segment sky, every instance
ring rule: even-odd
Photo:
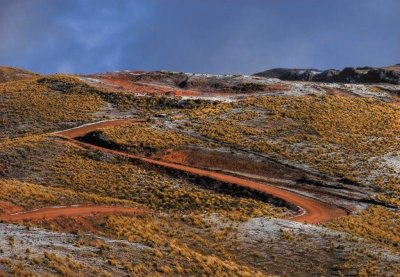
[[[0,0],[0,65],[20,67],[41,73],[90,73],[120,70],[168,70],[205,73],[253,73],[276,67],[314,68],[323,69],[351,66],[382,66],[400,63],[400,0],[209,0]]]

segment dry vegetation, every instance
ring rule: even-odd
[[[22,276],[35,275],[34,266],[49,269],[52,274],[67,276],[106,275],[108,271],[137,276],[189,275],[194,276],[264,276],[268,270],[248,262],[256,259],[257,251],[242,254],[249,259],[240,259],[228,245],[237,241],[231,226],[256,217],[287,217],[291,214],[287,209],[274,206],[251,191],[241,190],[233,186],[168,170],[115,156],[74,147],[62,139],[44,134],[102,118],[105,107],[111,108],[114,116],[123,114],[147,119],[162,114],[157,120],[99,130],[96,134],[127,151],[143,154],[153,154],[157,151],[190,146],[215,147],[221,146],[250,151],[322,173],[348,185],[373,187],[377,200],[394,208],[373,206],[356,214],[327,223],[324,227],[352,234],[355,240],[361,238],[370,243],[376,243],[395,253],[399,252],[399,227],[400,183],[399,175],[383,162],[385,156],[400,154],[400,107],[372,98],[361,98],[338,96],[264,96],[250,97],[230,103],[156,96],[139,96],[128,92],[108,90],[91,86],[76,77],[57,75],[42,77],[26,73],[25,77],[12,76],[2,81],[0,73],[0,201],[6,201],[26,209],[57,205],[94,204],[133,206],[144,206],[152,211],[152,215],[133,217],[113,215],[94,222],[88,231],[144,246],[139,253],[134,254],[122,247],[113,252],[104,245],[92,257],[100,257],[106,265],[99,270],[81,263],[68,256],[60,256],[53,253],[31,254],[16,259],[0,258],[0,271],[6,267],[9,273]],[[273,242],[278,249],[281,241],[290,242],[293,248],[300,240],[294,231],[281,230],[279,240]],[[375,276],[383,273],[369,263],[358,269],[360,276]],[[52,224],[42,226],[63,231],[64,219]],[[250,84],[234,88],[242,92],[261,89]],[[353,260],[349,259],[345,264],[351,269]],[[10,237],[9,244],[15,245],[14,237]],[[345,243],[352,243],[350,238],[342,238]],[[290,260],[293,252],[289,252],[286,258]]]
[[[273,207],[265,203],[249,198],[226,195],[203,189],[183,178],[174,178],[151,169],[109,156],[72,148],[60,140],[43,136],[36,136],[11,140],[5,143],[0,156],[7,158],[1,173],[3,178],[17,178],[20,172],[14,170],[23,165],[25,174],[21,179],[28,179],[31,183],[8,179],[2,179],[0,183],[3,193],[0,199],[16,204],[28,209],[52,205],[65,205],[89,203],[133,206],[139,203],[159,212],[158,216],[142,217],[134,217],[110,216],[97,226],[88,229],[92,232],[99,233],[145,245],[151,249],[125,258],[103,253],[109,272],[115,270],[138,276],[158,276],[184,274],[200,276],[206,274],[222,276],[266,276],[264,274],[239,263],[217,242],[225,237],[227,230],[216,233],[210,229],[210,225],[204,218],[213,214],[235,220],[245,220],[249,217],[262,216],[285,216],[285,210]],[[18,262],[4,259],[3,263],[15,274],[34,274],[34,268],[39,267],[64,276],[72,276],[106,274],[101,270],[92,268],[74,261],[73,257],[67,258],[48,253],[42,255],[31,255],[27,258]],[[36,223],[49,228],[63,230],[68,221],[63,221]],[[33,268],[24,266],[26,262],[35,264]],[[47,144],[55,145],[55,149],[46,149]],[[50,161],[48,150],[54,155]],[[35,157],[37,153],[42,153],[41,157]],[[25,164],[26,159],[31,163]]]
[[[81,277],[86,276],[102,276],[106,277],[114,276],[107,271],[91,266],[89,266],[83,263],[80,263],[74,259],[71,255],[63,256],[57,255],[57,254],[45,251],[41,253],[31,253],[29,248],[27,247],[25,257],[14,257],[14,259],[4,258],[0,258],[0,266],[8,268],[10,273],[14,276],[63,276],[70,277],[77,276]],[[0,276],[8,276],[6,275],[1,275],[1,271]]]
[[[370,158],[378,158],[390,152],[399,151],[400,139],[400,109],[377,100],[361,98],[352,98],[336,96],[325,96],[323,97],[259,97],[243,101],[233,106],[232,109],[243,109],[239,114],[223,114],[219,117],[208,120],[200,127],[200,132],[208,137],[265,153],[273,154],[285,158],[308,164],[331,176],[346,177],[354,179],[369,173],[378,163]]]
[[[51,90],[38,79],[24,80],[0,84],[0,108],[1,112],[0,123],[0,138],[14,137],[19,135],[39,133],[65,128],[73,124],[77,124],[89,121],[92,117],[93,113],[100,110],[106,104],[99,96],[88,94],[75,93],[65,94],[55,90]]]
[[[139,122],[134,124],[116,127],[106,128],[99,131],[99,134],[105,139],[118,144],[125,150],[132,152],[138,152],[147,151],[154,152],[158,150],[163,150],[169,148],[192,145],[203,145],[204,141],[201,140],[188,135],[182,134],[175,131],[162,129],[156,127],[149,123],[140,124]]]
[[[105,161],[100,158],[82,153],[73,152],[60,158],[53,164],[49,178],[53,184],[58,185],[81,192],[93,193],[99,195],[134,201],[143,204],[152,209],[159,211],[179,212],[186,213],[194,212],[199,213],[216,213],[223,214],[233,219],[239,219],[251,216],[281,216],[285,213],[283,209],[275,208],[262,202],[248,198],[234,197],[220,193],[215,193],[190,183],[183,179],[172,178],[167,175],[163,175],[153,170],[146,169],[123,162],[115,160],[111,162]]]
[[[40,185],[13,180],[0,179],[0,186],[2,189],[2,193],[0,197],[0,200],[9,202],[24,208],[28,210],[33,208],[64,205],[85,204],[127,205],[131,206],[135,204],[134,202],[108,197],[102,197],[98,195],[89,193],[81,193],[71,190]]]
[[[106,223],[106,230],[120,238],[126,239],[131,242],[142,243],[153,247],[154,252],[145,254],[143,263],[128,266],[130,273],[134,275],[144,275],[149,276],[166,275],[217,276],[266,276],[264,274],[248,267],[239,264],[222,246],[217,243],[218,239],[215,234],[207,235],[201,232],[193,230],[183,222],[167,220],[160,218],[135,218],[116,216],[110,216]]]
[[[0,83],[1,83],[20,80],[34,78],[34,77],[38,77],[39,75],[27,70],[11,67],[6,67],[0,66]]]
[[[73,127],[83,123],[93,121],[102,116],[102,112],[108,102],[115,109],[115,113],[123,111],[131,111],[143,118],[153,114],[158,110],[176,108],[186,108],[202,105],[202,101],[193,101],[182,107],[177,99],[167,97],[151,96],[138,96],[128,92],[116,92],[95,88],[74,77],[63,75],[54,75],[45,77],[37,77],[24,80],[0,83],[0,109],[2,113],[0,119],[0,139],[9,138],[23,135],[36,134]]]
[[[365,239],[377,242],[384,246],[391,247],[397,251],[400,251],[400,214],[396,211],[391,211],[382,207],[376,206],[372,206],[367,209],[362,211],[355,215],[341,218],[327,224],[325,226],[338,230],[347,232],[357,237],[365,238]]]
[[[242,149],[247,149],[270,155],[279,160],[286,160],[302,165],[306,165],[348,184],[360,186],[372,186],[379,194],[375,198],[384,203],[398,207],[400,202],[400,180],[392,170],[383,164],[383,157],[389,153],[398,153],[400,149],[400,110],[393,105],[374,99],[336,96],[285,97],[268,96],[251,98],[235,103],[220,103],[183,111],[183,115],[172,114],[171,119],[178,118],[180,128],[168,132],[173,136],[178,132],[178,138],[169,138],[156,128],[149,126],[135,126],[115,127],[102,133],[108,140],[134,148],[140,147],[144,135],[152,148],[159,149],[192,144],[191,138],[198,140],[200,145],[208,145],[212,143],[231,146]],[[385,246],[397,246],[398,221],[396,212],[382,207],[373,207],[358,215],[339,219],[328,226],[332,228],[350,233],[356,236],[370,239]]]
[[[325,174],[340,179],[344,182],[357,185],[372,185],[383,192],[380,198],[395,203],[399,195],[399,181],[394,171],[383,164],[383,157],[389,153],[397,154],[400,150],[400,108],[375,99],[332,96],[289,97],[267,96],[251,98],[232,104],[223,104],[219,107],[196,109],[189,113],[187,125],[203,136],[223,144],[267,154],[281,160],[287,160],[299,165],[307,165]]]
[[[71,257],[62,257],[52,253],[29,255],[24,259],[13,260],[5,259],[1,262],[14,274],[34,274],[39,267],[56,274],[67,276],[82,276],[101,274],[105,276],[106,272],[123,272],[137,276],[160,276],[182,274],[201,276],[207,274],[222,276],[265,276],[265,274],[240,263],[220,245],[219,241],[227,235],[228,229],[216,233],[210,229],[210,224],[204,219],[215,214],[227,220],[245,220],[249,217],[262,216],[285,216],[285,210],[250,198],[227,195],[204,189],[184,178],[178,178],[117,158],[99,153],[93,153],[71,147],[59,139],[45,136],[30,136],[4,142],[0,152],[1,176],[9,179],[1,179],[2,195],[0,199],[29,209],[51,205],[65,205],[93,203],[98,204],[134,206],[142,204],[157,212],[157,216],[135,217],[109,216],[93,227],[86,227],[90,231],[145,245],[150,249],[134,254],[125,253],[125,257],[110,254],[106,247],[100,254],[109,268],[105,271],[77,262]],[[85,230],[85,226],[64,220],[53,222],[35,222],[41,226],[57,230],[65,230],[66,226],[74,226]],[[22,182],[11,178],[20,178],[29,182]],[[20,175],[20,166],[25,174]],[[48,149],[48,145],[55,146]]]
[[[133,151],[173,148],[195,144],[211,146],[223,145],[263,153],[280,160],[289,161],[301,167],[305,165],[345,183],[360,186],[373,186],[379,193],[376,199],[394,206],[399,205],[399,193],[400,182],[396,172],[383,163],[384,155],[400,153],[400,108],[373,98],[361,98],[338,96],[310,96],[304,97],[264,96],[250,98],[234,103],[206,103],[202,106],[183,110],[171,109],[169,118],[179,127],[174,130],[148,125],[136,125],[110,128],[101,132],[103,137]]]
[[[7,178],[20,178],[32,183],[39,183],[43,185],[61,188],[77,192],[132,201],[145,205],[153,210],[188,213],[194,212],[199,213],[221,213],[233,219],[241,219],[251,216],[285,216],[285,209],[274,207],[266,203],[247,197],[240,197],[228,195],[230,189],[227,185],[224,194],[224,185],[217,184],[217,191],[203,188],[204,181],[198,180],[191,181],[183,176],[178,178],[171,176],[167,173],[161,174],[153,168],[148,168],[138,165],[134,165],[128,161],[72,148],[54,138],[38,137],[34,139],[25,138],[11,142],[0,152],[0,161],[3,165],[0,175]],[[46,154],[46,146],[49,142],[57,148],[51,149]],[[21,175],[19,169],[23,165],[25,174]],[[40,158],[35,155],[41,153]],[[27,159],[31,163],[24,163]],[[46,170],[39,171],[41,167]]]

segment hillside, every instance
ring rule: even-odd
[[[30,71],[13,67],[8,67],[0,66],[0,83],[1,83],[20,80],[27,79],[39,76],[39,74],[34,73]]]
[[[342,70],[329,80],[312,78],[324,73],[317,70],[271,70],[254,76],[198,74],[166,71],[123,71],[84,75],[41,75],[15,68],[0,67],[0,275],[27,276],[57,275],[70,276],[396,276],[400,274],[400,175],[400,84],[389,80],[364,81],[377,70],[387,79],[398,75],[398,65],[383,69],[361,68],[354,69],[358,77],[346,79]]]

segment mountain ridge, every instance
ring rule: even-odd
[[[320,70],[318,69],[308,69],[286,68],[274,68],[253,74],[255,76],[270,78],[276,78],[289,81],[304,81],[327,82],[334,83],[332,82],[345,83],[381,83],[400,84],[400,67],[399,63],[394,65],[385,67],[371,67],[367,66],[361,67],[346,67],[341,70],[335,69]]]

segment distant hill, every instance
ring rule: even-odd
[[[256,76],[271,78],[277,78],[282,80],[295,81],[305,81],[328,82],[355,83],[383,83],[400,84],[400,63],[395,65],[381,68],[365,67],[347,67],[341,70],[334,69],[324,70],[324,71],[316,69],[300,69],[280,68],[276,68],[253,74]]]

